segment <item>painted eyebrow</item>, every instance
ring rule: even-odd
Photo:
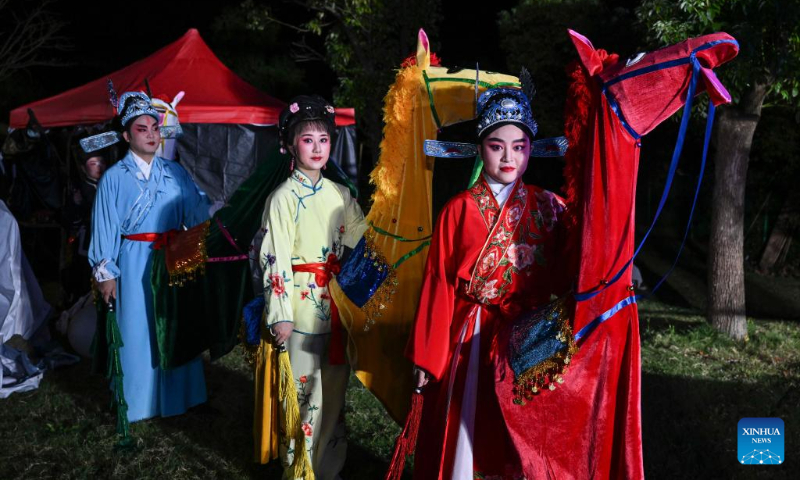
[[[499,138],[495,137],[490,137],[485,140],[488,141],[503,142],[503,140]],[[512,143],[524,142],[525,140],[524,136],[523,138],[517,139],[512,141]]]

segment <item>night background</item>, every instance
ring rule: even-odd
[[[69,307],[62,267],[68,234],[59,227],[61,210],[19,193],[26,157],[10,147],[9,112],[17,107],[79,87],[146,57],[195,28],[222,63],[253,86],[285,103],[298,94],[318,93],[338,106],[356,108],[359,201],[368,212],[373,188],[368,179],[381,151],[383,100],[403,60],[415,53],[418,28],[424,28],[443,66],[485,70],[518,75],[521,67],[530,69],[538,91],[531,104],[543,138],[563,135],[567,64],[578,59],[566,33],[567,27],[586,35],[596,46],[625,58],[710,32],[725,31],[740,41],[740,56],[715,71],[734,97],[731,106],[720,108],[693,224],[678,264],[662,288],[639,306],[642,347],[642,396],[645,474],[654,478],[790,478],[787,466],[743,470],[736,460],[736,425],[741,417],[780,417],[785,421],[787,463],[800,439],[800,188],[800,6],[796,1],[716,0],[500,0],[479,3],[433,0],[168,1],[151,4],[89,0],[80,2],[0,0],[0,134],[4,168],[0,194],[19,223],[22,247],[49,303],[57,313]],[[136,450],[122,453],[114,449],[115,433],[106,380],[90,373],[89,360],[46,373],[39,389],[0,400],[0,478],[281,478],[277,461],[265,466],[252,464],[252,371],[237,350],[205,367],[212,410],[135,424]],[[702,151],[707,99],[694,107],[674,188],[652,237],[637,260],[644,294],[672,267],[687,222]],[[399,428],[353,376],[348,393],[348,462],[342,475],[346,479],[382,478]],[[643,139],[637,184],[636,241],[651,223],[666,177],[681,118],[678,112]],[[30,65],[12,63],[6,48],[26,17],[38,10],[53,36],[36,50]],[[561,193],[563,159],[532,160],[524,180]],[[50,129],[49,138],[61,161],[67,157],[69,128]],[[54,163],[58,197],[77,180]],[[729,292],[714,288],[721,276],[733,278]],[[715,220],[723,210],[735,220],[722,226]],[[55,332],[53,338],[71,352],[67,338]]]
[[[6,83],[2,103],[3,111],[79,86],[143,58],[179,38],[190,28],[196,28],[209,46],[223,62],[246,80],[285,102],[292,96],[313,91],[327,98],[332,98],[337,83],[336,74],[322,61],[292,62],[292,42],[297,40],[296,35],[290,28],[270,25],[266,34],[260,36],[247,30],[239,2],[195,2],[183,0],[164,2],[152,13],[130,13],[130,4],[89,0],[80,2],[80,15],[76,14],[74,5],[69,2],[52,1],[48,8],[54,19],[65,24],[59,31],[64,49],[47,51],[43,58],[60,63],[65,67],[33,67]],[[484,70],[505,71],[507,64],[504,53],[498,48],[499,40],[497,23],[483,20],[513,6],[515,1],[495,1],[488,9],[463,9],[460,1],[441,2],[441,6],[420,17],[431,17],[423,27],[436,26],[440,35],[431,36],[436,51],[451,65],[472,66],[478,61]],[[249,2],[250,5],[263,5],[272,8],[281,19],[292,19],[303,14],[303,9],[287,2]],[[408,55],[412,54],[416,46],[416,28],[408,27],[409,39],[397,39],[406,46],[407,54],[387,61],[398,64]],[[286,60],[280,72],[258,72],[258,66],[246,64],[249,58],[255,59],[251,63],[280,64],[280,60]],[[309,41],[319,48],[322,42],[308,35]],[[248,67],[236,69],[237,62]],[[458,21],[441,21],[443,17]]]

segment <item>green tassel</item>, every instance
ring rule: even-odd
[[[115,407],[117,416],[116,429],[120,438],[115,448],[127,448],[133,445],[129,430],[129,423],[127,415],[128,408],[124,393],[123,380],[123,374],[120,356],[120,349],[123,345],[122,339],[116,319],[116,314],[114,310],[109,310],[106,317],[107,325],[108,363],[107,378],[112,382],[113,388],[113,396],[112,403]]]

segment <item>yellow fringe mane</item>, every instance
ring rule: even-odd
[[[384,137],[380,145],[381,152],[378,163],[370,175],[370,180],[376,187],[373,197],[372,209],[388,210],[399,200],[399,190],[402,185],[403,170],[407,161],[415,157],[414,146],[415,146],[413,124],[414,105],[419,87],[419,79],[422,74],[421,69],[415,65],[398,70],[396,80],[385,97],[384,108]]]

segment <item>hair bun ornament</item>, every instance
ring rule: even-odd
[[[293,126],[299,123],[309,121],[321,121],[328,124],[331,128],[335,127],[335,110],[332,105],[319,95],[302,95],[292,98],[288,105],[281,113],[279,117],[279,131],[283,144],[289,143],[287,137],[289,132]]]

